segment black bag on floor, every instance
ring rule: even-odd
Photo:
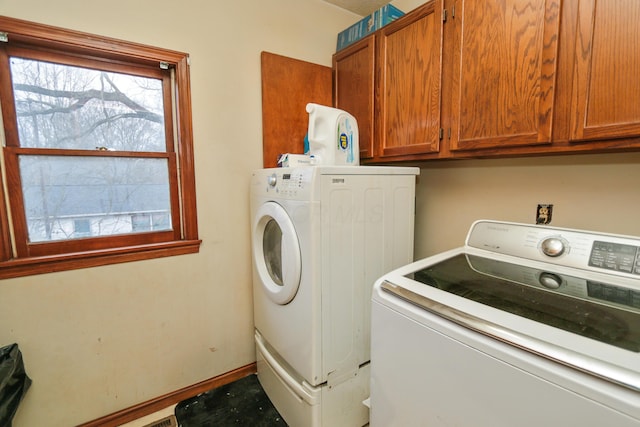
[[[11,427],[11,423],[14,416],[23,397],[31,384],[31,380],[27,375],[25,371],[22,355],[17,344],[13,344],[0,348],[0,426],[4,426]]]

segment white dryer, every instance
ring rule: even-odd
[[[251,202],[255,331],[258,378],[270,399],[288,424],[294,426],[358,426],[368,423],[368,409],[361,403],[369,395],[370,307],[372,285],[379,276],[413,260],[415,183],[419,168],[397,167],[314,166],[310,167],[265,169],[253,173],[251,184]]]

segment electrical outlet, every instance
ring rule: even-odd
[[[538,204],[536,212],[536,224],[541,224],[545,225],[550,223],[552,219],[553,204]]]

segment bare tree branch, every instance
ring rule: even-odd
[[[126,106],[137,113],[130,117],[136,117],[158,123],[163,123],[163,116],[152,112],[132,100],[120,91],[110,82],[111,86],[117,91],[113,92],[105,92],[97,90],[77,91],[54,90],[34,85],[22,84],[15,84],[13,89],[41,95],[59,98],[66,98],[76,100],[72,104],[66,107],[51,107],[35,112],[19,112],[19,116],[29,116],[44,115],[56,113],[67,113],[75,111],[83,107],[88,102],[93,99],[97,99],[112,102],[117,102]],[[116,118],[127,115],[117,115]]]
[[[148,114],[154,114],[152,113],[137,112],[139,113],[130,113],[114,115],[99,121],[94,122],[91,126],[76,134],[58,139],[59,142],[76,139],[90,134],[96,129],[105,124],[119,120],[125,118],[137,118],[151,120],[151,121],[156,121],[144,116]]]

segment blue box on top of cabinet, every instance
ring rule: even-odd
[[[348,28],[338,34],[337,43],[337,51],[338,51],[346,47],[381,28],[389,23],[402,16],[404,13],[391,4],[387,4]]]

